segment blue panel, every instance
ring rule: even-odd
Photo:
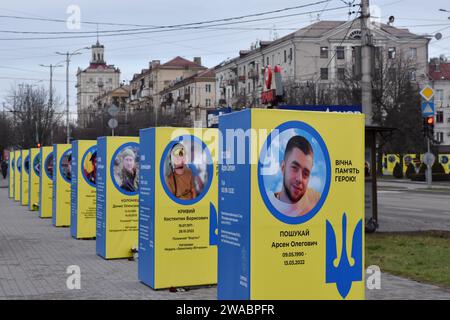
[[[155,242],[154,234],[155,212],[155,150],[156,130],[153,128],[140,130],[140,151],[141,155],[140,164],[140,175],[139,179],[140,183],[139,192],[139,248],[138,271],[138,279],[149,286],[154,288],[155,284]]]
[[[362,113],[362,106],[360,105],[303,105],[299,106],[287,105],[282,105],[284,106],[280,106],[276,107],[279,109],[288,110],[315,111],[322,112],[333,112],[354,113]]]
[[[108,174],[107,165],[108,160],[107,157],[107,137],[99,137],[97,140],[97,146],[98,150],[97,159],[97,175],[96,179],[97,183],[96,202],[96,253],[101,256],[105,258],[106,256],[106,196],[107,190],[106,186],[107,182],[107,172]]]
[[[78,141],[74,141],[72,144],[71,178],[71,211],[70,228],[70,232],[72,237],[77,238],[77,225],[78,221],[77,217],[78,195],[78,179],[79,173],[78,171],[79,143]]]
[[[43,184],[42,178],[42,174],[40,174],[39,177],[39,217],[42,217],[42,182]],[[40,162],[41,173],[46,170],[45,169],[44,165],[45,163],[45,159],[43,159],[43,148],[41,148],[39,152],[40,154]]]
[[[250,229],[251,189],[250,142],[248,131],[251,127],[251,110],[246,110],[219,117],[219,129],[222,139],[219,139],[220,162],[219,167],[219,203],[218,208],[219,212],[218,221],[219,238],[218,251],[218,299],[250,299]],[[231,213],[243,216],[232,223],[226,216]],[[233,187],[234,193],[225,192]],[[242,148],[238,153],[238,146]],[[240,139],[235,137],[240,135]]]
[[[57,187],[57,169],[58,171],[57,164],[58,157],[57,150],[57,144],[54,144],[53,147],[53,187],[52,194],[53,192],[52,203],[52,221],[53,225],[56,225],[56,197],[57,191],[56,193]]]

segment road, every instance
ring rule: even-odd
[[[417,190],[397,189],[399,190],[384,190],[382,189],[378,191],[378,213],[379,227],[378,231],[410,231],[433,230],[443,230],[450,231],[450,192],[444,192],[440,193]]]

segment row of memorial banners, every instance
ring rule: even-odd
[[[11,172],[9,196],[31,210],[39,210],[40,218],[51,218],[55,227],[69,227],[72,237],[77,239],[96,238],[96,254],[106,259],[128,258],[138,249],[138,279],[154,289],[188,286],[218,284],[218,299],[364,299],[364,240],[363,231],[364,199],[364,116],[356,114],[324,113],[277,110],[247,110],[220,116],[219,129],[179,128],[149,128],[140,131],[140,137],[101,137],[93,141],[78,140],[71,143],[11,152],[10,163]]]

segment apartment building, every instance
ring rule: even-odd
[[[439,153],[450,153],[450,62],[442,61],[438,58],[432,60],[429,66],[429,73],[435,93],[434,98],[436,116],[435,114],[435,140],[439,142],[438,149]]]
[[[193,61],[178,56],[167,62],[162,64],[161,64],[160,60],[154,60],[149,63],[149,69],[142,69],[140,73],[134,75],[130,83],[131,92],[129,101],[131,109],[138,110],[152,110],[156,112],[159,112],[161,100],[160,92],[169,87],[174,81],[192,76],[198,72],[208,69],[201,65],[201,57],[195,57]]]
[[[214,69],[209,69],[198,72],[186,78],[182,78],[175,81],[167,88],[160,92],[161,100],[160,105],[162,115],[180,116],[186,119],[185,126],[191,126],[195,123],[201,123],[202,127],[206,127],[206,118],[207,110],[215,108],[215,98],[216,88],[215,73]]]
[[[261,102],[262,92],[266,90],[264,82],[264,70],[266,66],[278,66],[281,70],[282,83],[285,88],[289,87],[313,84],[319,86],[325,86],[335,83],[343,78],[348,72],[356,74],[359,66],[357,57],[361,43],[361,35],[360,20],[352,21],[319,21],[274,41],[261,41],[247,50],[240,50],[239,56],[224,62],[216,67],[216,94],[217,104],[238,107],[265,107]],[[375,48],[374,52],[380,61],[387,62],[401,59],[408,60],[411,66],[411,79],[418,81],[427,81],[428,63],[428,48],[429,38],[411,33],[406,29],[397,28],[392,25],[382,24],[372,24],[371,31]]]

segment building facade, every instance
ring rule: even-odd
[[[77,90],[77,103],[78,125],[81,127],[87,127],[92,120],[94,119],[97,105],[95,101],[97,98],[107,92],[119,87],[120,81],[120,70],[112,65],[108,65],[105,60],[104,53],[104,46],[97,41],[97,43],[91,47],[91,58],[89,67],[83,70],[78,67],[77,74],[77,82],[76,86]]]
[[[162,115],[177,116],[184,118],[184,125],[188,126],[199,125],[206,127],[206,122],[207,110],[215,109],[215,99],[216,89],[215,72],[213,68],[198,72],[191,76],[174,82],[167,88],[160,92],[161,101],[160,104]]]
[[[360,19],[352,21],[320,21],[294,32],[274,41],[261,41],[249,50],[241,50],[238,57],[224,62],[216,67],[216,93],[217,105],[224,105],[236,107],[264,107],[261,101],[262,92],[266,91],[264,77],[265,66],[278,66],[281,70],[281,80],[285,93],[288,88],[305,89],[296,95],[306,97],[309,93],[307,88],[314,88],[312,94],[316,102],[319,97],[318,88],[329,86],[345,78],[350,74],[356,75],[360,69],[360,64],[356,58],[360,52],[361,40]],[[401,60],[410,66],[411,78],[417,81],[428,81],[428,48],[429,38],[413,34],[406,29],[399,29],[391,25],[381,24],[375,24],[371,26],[374,46],[375,66],[382,63],[386,64]],[[337,95],[333,103],[339,103]]]
[[[442,61],[438,58],[432,60],[429,66],[430,77],[435,92],[434,96],[435,108],[435,139],[438,143],[439,141],[438,148],[439,153],[450,153],[450,62]]]
[[[149,68],[141,70],[140,74],[135,74],[130,82],[130,86],[131,92],[129,101],[130,107],[135,110],[143,110],[154,111],[156,115],[160,112],[161,96],[160,92],[172,85],[174,81],[179,81],[207,69],[201,65],[201,58],[195,57],[193,62],[178,56],[162,65],[159,60],[154,60],[149,63]]]

